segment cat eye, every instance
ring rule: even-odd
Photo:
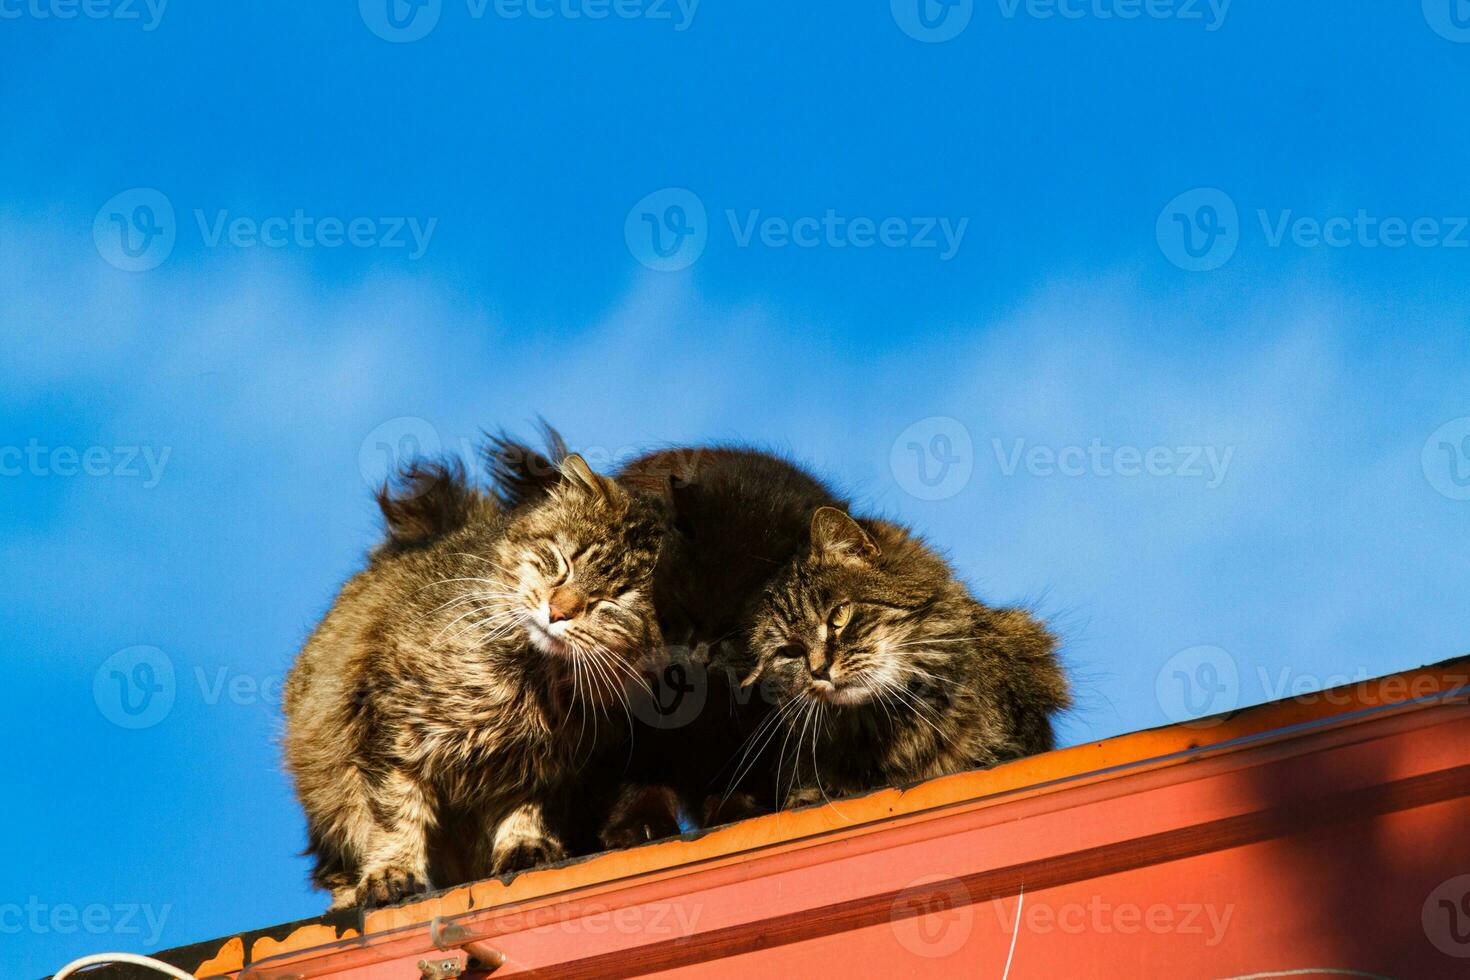
[[[568,582],[571,577],[571,564],[565,557],[560,548],[552,547],[551,552],[555,559],[554,568],[557,576],[553,584],[558,585]]]
[[[840,631],[851,621],[853,611],[851,603],[844,602],[839,604],[834,608],[829,617],[829,625],[833,631]]]
[[[780,657],[789,658],[804,658],[807,652],[804,645],[797,643],[790,643],[779,647],[776,651],[776,655]]]

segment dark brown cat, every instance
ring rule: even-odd
[[[390,539],[346,586],[297,659],[285,689],[285,757],[306,812],[316,885],[332,891],[334,907],[395,900],[434,883],[443,886],[561,858],[576,850],[574,813],[594,790],[589,762],[625,737],[624,705],[640,659],[661,644],[651,598],[654,571],[668,531],[663,504],[594,474],[578,456],[565,457],[555,489],[512,514],[478,494],[453,467],[412,468],[400,492],[381,495]]]

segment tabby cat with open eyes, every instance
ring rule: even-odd
[[[461,469],[420,465],[409,471],[402,492],[380,494],[390,538],[347,585],[296,661],[285,690],[285,756],[308,819],[309,850],[317,859],[313,882],[332,892],[334,907],[391,902],[433,884],[443,886],[552,861],[592,847],[576,836],[589,795],[595,795],[600,762],[626,739],[624,710],[642,658],[662,645],[651,599],[652,580],[668,533],[665,506],[593,473],[578,456],[565,457],[555,489],[531,505],[509,512],[468,485]]]
[[[770,764],[783,808],[889,786],[902,785],[1050,750],[1054,745],[1051,716],[1069,705],[1068,685],[1055,654],[1055,639],[1045,627],[1023,610],[990,608],[973,598],[945,561],[908,530],[883,520],[856,520],[840,509],[824,506],[812,516],[808,547],[772,580],[749,622],[749,644],[757,663],[745,683],[760,682],[777,706],[751,740],[781,745]]]

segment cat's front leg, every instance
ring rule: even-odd
[[[355,894],[356,905],[372,907],[393,903],[429,889],[427,842],[429,832],[436,822],[431,798],[425,787],[409,775],[396,771],[390,773],[374,788],[369,805],[375,824],[368,837]]]
[[[543,806],[539,803],[525,803],[510,811],[494,828],[491,843],[491,872],[495,877],[535,866],[557,862],[568,857],[565,845],[549,825]]]

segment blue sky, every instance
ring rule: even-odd
[[[86,951],[162,948],[318,912],[325,902],[306,887],[302,821],[278,762],[278,685],[295,651],[377,533],[369,491],[392,447],[463,448],[482,428],[547,416],[596,461],[667,441],[743,439],[788,450],[879,511],[928,533],[987,600],[1030,603],[1058,625],[1080,700],[1061,730],[1069,744],[1469,652],[1470,338],[1467,315],[1470,24],[1462,4],[1161,3],[1131,20],[1122,0],[938,5],[766,3],[539,3],[441,0],[390,26],[383,3],[108,4],[68,20],[58,0],[0,0],[0,642],[10,666],[0,730],[10,751],[0,849],[0,959],[7,975],[37,976]]]

